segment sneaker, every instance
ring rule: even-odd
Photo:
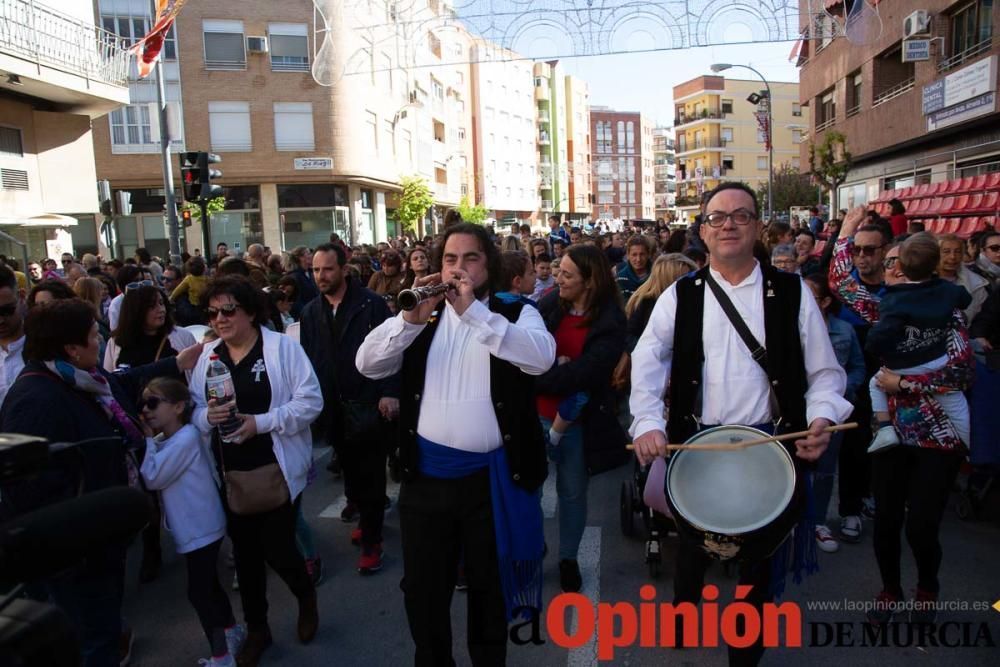
[[[878,430],[867,451],[870,455],[896,446],[900,444],[898,436],[894,428],[890,425],[882,427]]]
[[[574,559],[564,559],[559,562],[561,589],[565,592],[579,592],[582,586],[582,577],[579,569],[578,562]]]
[[[872,520],[875,518],[875,510],[876,510],[874,498],[870,496],[863,498],[862,504],[861,515],[863,519]]]
[[[877,595],[874,601],[873,608],[866,612],[867,622],[872,625],[881,626],[890,622],[894,613],[894,609],[900,602],[900,596],[895,595],[884,590]]]
[[[815,538],[819,549],[827,553],[833,553],[839,551],[839,544],[832,534],[831,530],[825,525],[820,524],[815,526]]]
[[[240,667],[257,667],[264,652],[272,645],[273,641],[269,626],[265,625],[258,629],[250,629],[247,634],[244,644],[236,659]]]
[[[348,501],[341,513],[341,520],[346,523],[350,523],[356,521],[359,517],[359,512],[357,507],[352,501]]]
[[[465,574],[464,567],[460,565],[458,569],[455,588],[456,591],[463,592],[467,591],[469,587],[467,579]]]
[[[381,570],[383,563],[383,551],[380,543],[370,547],[363,547],[361,556],[359,557],[358,570],[359,574],[366,575],[372,574]]]
[[[131,628],[124,628],[120,634],[119,643],[119,663],[120,667],[127,667],[130,663],[135,636]]]
[[[239,591],[240,589],[238,575],[236,572],[234,572],[233,579],[231,587],[233,591]]]
[[[207,659],[199,659],[198,664],[207,667],[236,667],[236,662],[231,653],[228,653],[223,656],[214,657]]]
[[[323,581],[323,568],[321,558],[317,557],[315,558],[309,558],[305,559],[305,566],[314,587],[318,586]]]
[[[857,543],[861,541],[862,527],[862,523],[860,517],[856,515],[850,515],[841,518],[840,533],[841,539],[846,542],[853,543]]]
[[[356,546],[360,546],[362,537],[362,530],[359,528],[353,528],[350,535],[350,540],[352,544]]]
[[[238,655],[246,640],[247,636],[247,631],[245,626],[241,624],[236,624],[231,627],[225,629],[225,634],[226,642],[229,653],[233,656]]]
[[[920,624],[933,625],[936,620],[936,604],[938,597],[936,594],[923,590],[918,587],[916,591],[912,610],[910,611],[909,620],[911,624]]]

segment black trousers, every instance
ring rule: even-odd
[[[902,597],[900,568],[901,550],[901,531],[905,528],[906,537],[916,562],[918,574],[918,588],[937,595],[939,588],[938,574],[943,553],[939,540],[939,529],[946,503],[961,464],[961,456],[953,452],[902,445],[872,456],[873,478],[876,506],[874,533],[874,549],[885,590]]]
[[[381,543],[385,511],[384,501],[386,488],[386,451],[384,444],[374,439],[343,441],[338,438],[335,447],[344,477],[345,495],[349,501],[355,504],[359,511],[363,545],[370,546]]]
[[[682,538],[679,544],[674,577],[674,604],[689,602],[697,605],[701,599],[706,571],[712,560],[698,545],[687,539]],[[770,590],[771,560],[766,559],[762,561],[742,563],[740,567],[738,585],[752,585],[752,591],[743,601],[751,603],[762,615],[763,604],[773,600]],[[749,647],[740,649],[728,647],[729,664],[734,667],[750,667],[758,664],[764,652],[762,633],[756,643]],[[680,617],[678,617],[676,640],[680,644],[683,636],[681,629]],[[744,620],[740,617],[739,624]]]
[[[858,428],[846,431],[840,449],[838,462],[839,466],[838,477],[839,513],[841,517],[861,514],[864,498],[869,494],[871,487],[871,464],[867,449],[870,445],[873,436],[871,427],[872,411],[868,388],[869,375],[858,393],[853,411],[848,421],[858,422]]]
[[[234,555],[244,616],[250,630],[259,629],[267,623],[268,604],[266,594],[266,565],[270,565],[299,600],[314,592],[314,588],[308,575],[303,557],[297,547],[295,539],[296,515],[301,496],[293,503],[289,502],[275,510],[255,515],[237,515],[227,510],[228,531],[234,547]]]
[[[448,480],[421,477],[402,483],[399,506],[404,568],[404,577],[401,583],[410,630],[416,647],[415,660],[416,667],[440,667],[453,665],[450,609],[456,581],[460,553],[463,557],[468,589],[467,643],[472,663],[476,667],[505,665],[506,656],[507,627],[505,605],[500,583],[488,472],[484,470],[468,477]]]
[[[235,621],[228,596],[220,584],[218,574],[218,557],[223,539],[185,554],[188,578],[187,593],[189,601],[195,609],[214,656],[221,655],[226,651],[225,628],[233,626]]]

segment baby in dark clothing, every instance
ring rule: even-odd
[[[938,244],[931,234],[918,233],[906,240],[900,248],[898,262],[907,282],[889,286],[879,304],[880,318],[867,335],[866,348],[868,352],[881,358],[885,367],[902,376],[922,374],[942,369],[948,364],[947,347],[950,325],[956,309],[963,310],[971,304],[971,295],[962,287],[933,276],[941,259]],[[872,406],[880,427],[867,452],[873,453],[899,444],[898,436],[889,419],[887,396],[877,385],[876,376],[869,382]],[[969,408],[963,392],[956,391],[934,395],[964,441],[968,443],[969,425]]]

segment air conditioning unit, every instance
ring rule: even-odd
[[[903,30],[903,36],[905,40],[918,35],[928,34],[930,30],[930,16],[927,10],[918,10],[913,12],[904,19]]]
[[[268,52],[268,40],[266,36],[248,36],[246,39],[248,53],[258,53],[263,54]]]

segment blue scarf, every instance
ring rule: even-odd
[[[531,493],[513,484],[508,465],[506,451],[502,447],[487,453],[469,452],[434,443],[418,435],[417,440],[420,453],[419,466],[420,473],[433,478],[453,479],[467,476],[485,468],[489,469],[491,496],[501,587],[503,592],[508,622],[519,615],[529,619],[532,612],[540,615],[542,604],[542,560],[544,547],[543,518],[538,494]]]

